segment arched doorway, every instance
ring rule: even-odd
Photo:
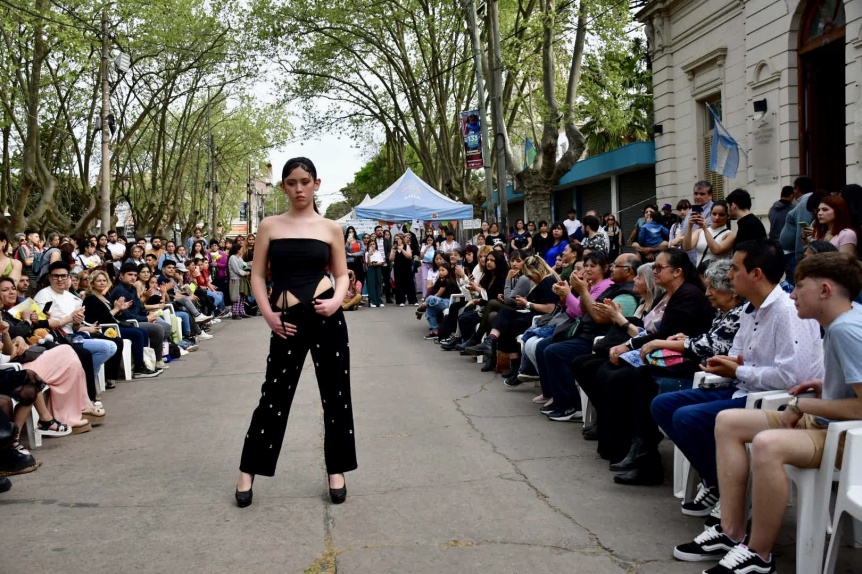
[[[812,177],[817,187],[829,190],[838,190],[845,182],[846,173],[845,148],[845,13],[842,0],[809,0],[802,17],[798,45],[800,153],[800,173]]]

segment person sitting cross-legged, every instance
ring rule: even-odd
[[[852,303],[862,289],[862,265],[850,255],[842,253],[825,253],[806,257],[796,268],[796,284],[790,298],[794,300],[800,319],[815,319],[825,331],[822,349],[825,360],[825,376],[821,379],[809,379],[791,388],[789,394],[794,395],[784,411],[734,409],[721,412],[716,419],[715,435],[717,444],[718,479],[722,502],[720,525],[713,525],[689,543],[676,546],[674,556],[682,560],[720,560],[718,565],[705,571],[705,574],[771,574],[775,572],[775,563],[771,553],[787,506],[789,487],[784,468],[786,464],[804,468],[820,468],[829,421],[862,419],[862,308]],[[750,536],[746,537],[746,495],[750,470],[752,477],[752,523]],[[799,393],[814,391],[818,398],[799,398]],[[751,443],[751,463],[746,448],[747,443]]]

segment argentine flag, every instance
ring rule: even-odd
[[[731,136],[727,129],[722,125],[718,116],[712,108],[707,104],[707,108],[714,119],[713,139],[711,149],[710,162],[709,166],[711,171],[718,173],[730,178],[735,178],[737,174],[739,163],[739,148],[737,143]]]

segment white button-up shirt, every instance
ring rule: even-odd
[[[740,320],[740,327],[734,338],[729,356],[734,357],[742,354],[744,365],[737,369],[736,375],[739,391],[733,397],[743,396],[748,392],[775,390],[786,390],[799,383],[824,376],[823,352],[819,325],[814,319],[799,319],[793,300],[777,285],[757,310],[749,303],[745,307]]]

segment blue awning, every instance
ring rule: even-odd
[[[601,177],[655,165],[655,141],[629,143],[619,148],[578,161],[558,182],[558,186],[566,186]]]

